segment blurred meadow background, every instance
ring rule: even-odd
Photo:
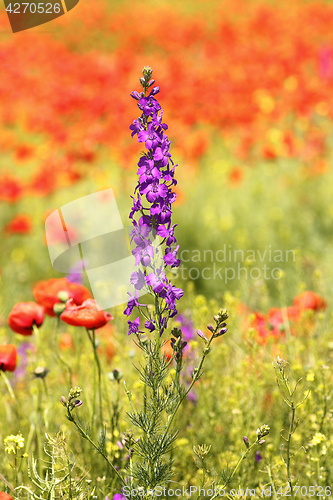
[[[194,444],[212,444],[210,468],[214,470],[237,462],[244,438],[264,422],[272,428],[265,445],[241,466],[234,487],[286,487],[287,479],[280,453],[281,429],[289,426],[288,409],[279,393],[272,364],[277,355],[289,361],[291,381],[301,378],[299,402],[310,386],[312,392],[299,410],[300,423],[294,435],[292,468],[294,484],[333,488],[332,395],[333,191],[333,3],[320,0],[271,1],[267,0],[144,1],[82,0],[70,13],[41,27],[12,35],[3,5],[0,11],[0,268],[0,345],[15,344],[19,353],[16,370],[7,376],[15,395],[14,400],[0,376],[0,488],[14,496],[3,477],[10,483],[30,484],[25,457],[16,474],[12,456],[5,451],[4,438],[22,433],[27,454],[42,457],[46,436],[62,431],[75,457],[78,475],[83,474],[86,498],[111,498],[118,493],[116,484],[62,414],[60,396],[68,394],[68,364],[72,369],[74,383],[83,387],[86,402],[92,383],[88,340],[75,329],[61,322],[54,345],[52,316],[45,319],[38,339],[15,334],[7,324],[8,315],[17,302],[35,301],[33,290],[38,281],[65,277],[52,268],[45,238],[45,218],[53,211],[78,198],[112,187],[124,225],[128,218],[141,148],[128,128],[139,112],[129,93],[139,89],[139,76],[144,65],[151,65],[157,86],[177,171],[176,199],[173,218],[180,250],[196,271],[175,278],[175,283],[186,290],[173,324],[186,329],[190,346],[185,361],[184,384],[200,349],[195,333],[197,328],[204,329],[220,306],[229,309],[229,332],[214,348],[204,374],[177,423],[182,430],[175,451],[175,479],[183,484],[201,484],[192,454]],[[120,307],[110,311],[115,319],[96,333],[105,374],[118,369],[134,392],[140,387],[132,362],[139,363],[140,355],[127,332],[127,322]],[[121,383],[110,376],[103,382],[111,400],[108,452],[122,468],[127,454],[117,442],[130,424],[124,418],[127,405]],[[256,259],[216,259],[218,250],[256,254]],[[225,268],[236,269],[234,279],[213,279],[213,263],[224,277]],[[262,273],[263,266],[282,269],[275,279]],[[51,371],[43,379],[33,374],[40,365]],[[295,257],[273,261],[274,250]],[[81,410],[91,419],[92,406],[87,403]],[[215,258],[203,261],[204,251],[210,251]],[[245,269],[238,280],[237,263]]]

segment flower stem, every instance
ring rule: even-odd
[[[240,458],[237,463],[231,475],[221,488],[219,488],[219,490],[223,490],[227,485],[227,484],[231,482],[233,478],[236,473],[242,462],[246,457],[252,448],[256,445],[258,445],[258,441],[255,441],[245,452]],[[209,499],[212,500],[218,497],[219,496],[219,492],[215,494]]]
[[[15,395],[8,379],[7,376],[4,371],[0,370],[0,374],[1,374],[3,378],[7,388],[10,395],[14,401],[16,400]]]
[[[60,323],[60,318],[56,316],[56,320],[54,325],[53,338],[53,348],[56,356],[59,361],[67,368],[69,377],[69,387],[72,387],[73,383],[72,382],[72,369],[60,355],[58,351],[57,345],[57,341],[56,336],[57,338],[57,333]]]
[[[70,421],[74,424],[80,433],[82,437],[84,437],[92,446],[104,459],[120,480],[123,485],[127,485],[125,481],[121,475],[115,467],[109,460],[104,451],[103,451],[99,448],[85,431],[82,427],[78,420],[75,419],[72,415],[69,409],[67,409],[67,416],[69,420]]]
[[[98,380],[99,402],[99,408],[100,424],[102,427],[103,423],[102,402],[102,398],[101,377],[101,368],[99,359],[96,346],[95,331],[95,329],[92,329],[92,337],[90,334],[89,330],[87,329],[88,336],[92,345],[94,354],[95,362],[97,367],[98,375]],[[95,387],[94,389],[94,414],[95,412]]]

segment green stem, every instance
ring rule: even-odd
[[[273,479],[270,467],[271,466],[267,466],[267,471],[269,478],[270,484],[272,488],[273,492],[273,496],[274,500],[278,500],[277,493],[275,488]]]
[[[90,334],[88,328],[87,330],[88,336],[92,344],[95,361],[97,367],[98,375],[98,379],[99,401],[99,406],[100,424],[102,427],[103,423],[102,402],[102,398],[101,377],[101,368],[99,359],[96,346],[95,331],[95,329],[92,329],[92,337]],[[94,396],[94,414],[95,412],[95,394]],[[95,393],[95,389],[94,387],[94,391]]]
[[[179,400],[172,414],[169,416],[167,425],[162,438],[161,443],[162,445],[170,429],[172,423],[177,413],[180,406],[192,388],[195,383],[199,378],[202,368],[205,359],[209,352],[211,343],[215,335],[212,335],[206,346],[204,350],[199,364],[196,370],[191,383],[187,390],[184,394]]]
[[[250,446],[240,458],[237,463],[231,475],[228,479],[228,481],[224,483],[224,485],[220,488],[218,489],[223,490],[227,485],[227,484],[231,482],[238,469],[243,461],[254,446],[258,445],[258,440],[257,440]],[[212,497],[209,499],[212,500],[218,497],[219,495],[219,493],[217,493]]]
[[[4,371],[0,370],[0,374],[1,374],[4,380],[6,386],[11,397],[15,402],[16,400],[15,395],[8,379],[7,376]]]
[[[79,431],[80,433],[92,446],[104,459],[107,463],[113,470],[124,486],[125,485],[127,484],[121,475],[111,462],[109,460],[105,453],[100,449],[86,433],[78,421],[76,421],[74,417],[72,415],[69,409],[67,409],[67,415],[69,420],[74,423],[74,424]]]
[[[58,351],[57,344],[57,333],[60,323],[60,318],[56,316],[56,320],[54,325],[53,338],[53,348],[57,359],[65,366],[68,371],[69,377],[69,387],[73,387],[72,378],[72,369],[60,355]]]
[[[34,322],[32,325],[32,328],[36,338],[36,353],[37,363],[39,362],[39,358],[40,348],[39,350],[40,337],[39,330],[36,324]]]

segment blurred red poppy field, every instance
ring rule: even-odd
[[[176,315],[171,316],[159,348],[166,367],[166,383],[192,389],[176,422],[181,431],[167,452],[173,461],[174,481],[189,486],[227,485],[234,498],[245,498],[247,487],[263,498],[265,488],[275,500],[289,490],[306,498],[313,492],[328,499],[333,488],[332,401],[333,185],[333,3],[322,0],[269,1],[259,0],[153,1],[82,0],[69,13],[42,26],[12,34],[4,5],[0,7],[0,232],[0,388],[3,403],[0,410],[0,498],[52,498],[120,500],[127,497],[118,476],[132,468],[132,458],[145,455],[128,415],[134,402],[150,413],[143,385],[149,386],[149,377],[137,375],[157,323],[139,312],[147,331],[130,313],[139,303],[131,296],[125,318],[124,305],[101,310],[87,275],[73,267],[62,273],[53,269],[48,248],[77,237],[79,228],[63,223],[45,230],[45,221],[52,213],[83,197],[112,188],[123,225],[128,226],[135,184],[161,174],[136,167],[143,149],[153,148],[154,134],[167,130],[178,182],[173,181],[174,170],[163,172],[173,190],[173,225],[163,227],[162,237],[180,245],[176,253],[167,250],[175,296],[184,290]],[[146,117],[135,123],[139,112],[131,91],[140,91],[140,77],[145,66],[151,66],[167,129],[163,130],[161,117],[150,137]],[[197,362],[215,335],[216,340],[201,379],[195,377]],[[220,307],[229,311],[228,334],[214,316]],[[151,292],[164,298],[158,272],[148,283]],[[158,156],[146,157],[170,169],[169,156],[160,149]],[[89,433],[70,424],[73,410],[81,423],[89,423]],[[147,189],[139,193],[156,207],[159,197]],[[148,131],[144,140],[134,136],[144,124]],[[213,318],[222,330],[216,333],[211,324]],[[257,450],[246,442],[252,433]],[[197,446],[212,445],[209,453]],[[261,424],[271,427],[267,436]]]

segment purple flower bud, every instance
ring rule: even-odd
[[[259,441],[260,446],[261,445],[265,443],[265,440],[263,439]]]
[[[258,451],[256,451],[255,458],[257,463],[259,463],[262,459],[262,457]]]
[[[214,332],[214,327],[211,325],[207,325],[207,329],[212,332]]]
[[[214,334],[214,338],[216,338],[223,335],[227,332],[228,328],[224,328],[220,329],[217,333]]]
[[[83,403],[84,402],[80,400],[76,400],[74,401],[75,407],[80,407]]]
[[[197,335],[202,338],[205,342],[208,342],[208,340],[204,334],[199,328],[197,331]]]
[[[244,435],[243,440],[247,448],[249,448],[249,441],[247,437],[245,436]]]
[[[66,405],[66,398],[63,396],[61,396],[61,401],[63,405]]]

